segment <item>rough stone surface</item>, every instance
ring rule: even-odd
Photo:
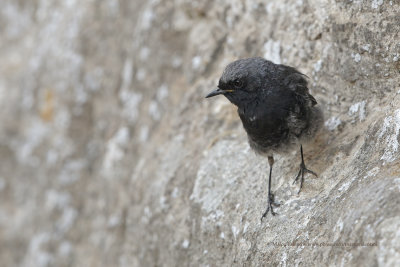
[[[400,266],[400,42],[400,1],[340,1],[302,0],[266,1],[234,0],[229,1],[149,0],[60,1],[50,0],[1,0],[0,8],[0,262],[5,266],[307,266],[319,264],[334,266]],[[274,168],[273,190],[280,205],[277,216],[259,220],[266,206],[268,160],[256,156],[249,148],[244,131],[234,108],[223,97],[205,100],[203,96],[214,87],[225,65],[236,58],[259,56],[296,67],[309,76],[311,91],[325,112],[325,128],[315,142],[304,147],[307,166],[319,174],[319,178],[307,177],[301,194],[297,195],[298,185],[291,185],[300,161],[298,150],[287,156],[277,156]],[[374,243],[374,246],[331,246],[345,243]]]

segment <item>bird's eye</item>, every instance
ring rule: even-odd
[[[243,84],[243,82],[241,80],[237,79],[233,81],[233,85],[237,88],[241,88]]]

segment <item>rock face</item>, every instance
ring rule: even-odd
[[[337,1],[305,0],[263,1],[237,0],[229,1],[149,0],[61,1],[1,0],[0,5],[0,163],[0,262],[6,266],[308,266],[317,262],[332,266],[400,266],[400,43],[400,3],[396,1]],[[260,218],[266,206],[268,162],[250,150],[235,108],[223,97],[204,100],[205,94],[214,88],[225,65],[236,59],[251,56],[262,56],[275,62],[293,66],[309,76],[311,92],[325,111],[325,128],[314,142],[304,147],[307,166],[319,174],[318,178],[307,176],[302,193],[297,196],[298,184],[292,185],[300,160],[299,152],[275,158],[273,189],[280,206],[275,217],[269,216],[261,222]]]

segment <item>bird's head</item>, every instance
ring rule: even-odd
[[[218,95],[223,95],[239,108],[245,105],[248,105],[255,101],[260,94],[263,88],[264,88],[263,83],[267,82],[266,77],[266,70],[268,63],[265,59],[259,58],[249,58],[237,60],[231,63],[226,67],[219,81],[218,88],[207,95],[206,98],[212,97]]]

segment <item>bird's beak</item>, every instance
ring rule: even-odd
[[[233,90],[225,90],[218,88],[217,89],[209,93],[205,98],[207,98],[222,94],[224,94],[229,92],[233,92]]]

